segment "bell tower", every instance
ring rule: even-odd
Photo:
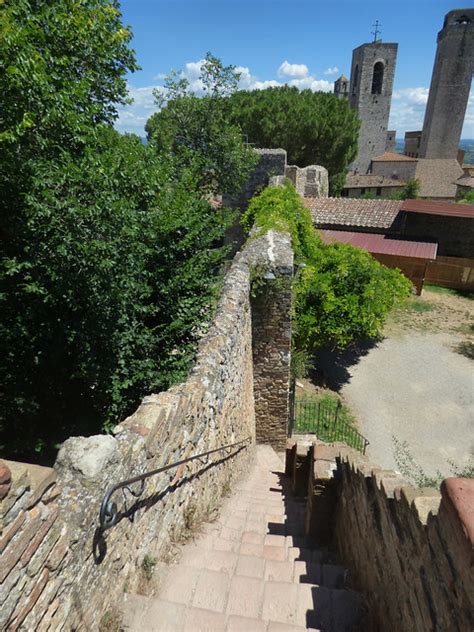
[[[361,45],[353,51],[349,94],[349,102],[352,108],[357,111],[361,124],[358,140],[358,155],[351,167],[363,174],[367,172],[370,166],[371,159],[384,153],[386,146],[388,125],[398,47],[398,43],[384,43],[377,38],[378,31],[376,27],[373,42]]]

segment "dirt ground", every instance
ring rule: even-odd
[[[470,298],[428,289],[420,297],[416,297],[404,308],[395,311],[388,320],[382,341],[359,344],[358,348],[336,353],[327,349],[321,350],[315,359],[318,370],[309,381],[301,381],[300,392],[315,389],[315,383],[338,392],[356,416],[360,431],[370,440],[369,457],[384,468],[397,469],[414,482],[425,482],[426,477],[447,476],[472,465],[474,450],[474,363],[471,350],[474,345],[474,301]]]

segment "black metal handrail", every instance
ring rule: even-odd
[[[124,481],[119,482],[110,487],[103,498],[99,513],[99,520],[100,528],[103,532],[115,525],[118,521],[120,514],[116,503],[111,500],[114,493],[120,489],[127,490],[132,496],[137,497],[141,496],[145,488],[145,480],[153,476],[196,460],[201,460],[208,459],[209,456],[218,452],[225,451],[230,455],[233,448],[238,447],[244,447],[247,442],[251,441],[252,437],[248,436],[240,441],[217,448],[210,451],[189,457],[154,470],[142,473]],[[137,482],[141,482],[140,490],[136,491],[132,490],[130,486]],[[208,461],[204,462],[207,466]]]

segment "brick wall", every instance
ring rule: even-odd
[[[97,630],[104,614],[120,601],[125,590],[134,590],[142,575],[140,568],[145,556],[165,561],[171,545],[199,515],[205,516],[220,503],[223,493],[252,461],[255,436],[254,379],[252,348],[252,311],[256,321],[261,305],[251,306],[250,289],[251,270],[262,266],[277,279],[282,276],[286,285],[293,265],[289,237],[275,233],[254,240],[235,258],[226,278],[217,312],[209,331],[201,342],[195,366],[186,382],[159,394],[147,396],[134,414],[115,428],[114,435],[70,438],[61,447],[54,469],[6,461],[0,468],[1,567],[0,630]],[[114,527],[104,533],[98,529],[98,512],[104,493],[114,482],[241,439],[251,436],[250,446],[230,456],[221,453],[205,464],[198,461],[148,479],[144,492],[138,499],[126,494],[126,507],[120,492],[114,497],[124,515]],[[285,362],[287,383],[289,356],[277,340],[278,353],[282,353],[278,368],[283,406],[277,406],[261,372],[255,379],[255,391],[262,407],[266,396],[273,398],[267,407],[272,420],[278,419],[282,426],[286,400],[283,375]],[[269,295],[268,300],[280,304],[277,292]],[[271,341],[267,340],[264,352],[273,353]],[[280,318],[278,322],[289,333],[289,325]],[[263,358],[254,351],[256,366]],[[269,331],[259,337],[259,349]],[[270,302],[263,307],[276,314]]]
[[[446,479],[441,486],[441,492],[431,488],[416,489],[405,482],[397,472],[383,469],[371,463],[368,458],[342,444],[320,444],[299,455],[296,446],[288,446],[288,471],[293,478],[293,485],[297,488],[302,457],[308,460],[306,532],[322,545],[334,546],[349,572],[350,585],[364,594],[368,609],[364,629],[368,632],[390,631],[409,632],[463,632],[474,629],[473,562],[474,524],[474,479]]]

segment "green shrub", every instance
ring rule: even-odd
[[[290,232],[296,261],[300,266],[294,284],[294,314],[293,343],[294,347],[311,353],[317,347],[326,344],[333,344],[343,348],[355,340],[379,335],[387,315],[395,304],[410,295],[411,284],[398,270],[390,269],[378,263],[369,253],[345,244],[324,244],[313,226],[310,213],[290,183],[283,187],[269,187],[252,200],[243,218],[243,225],[248,231],[253,224],[257,227],[256,236],[270,229]]]

